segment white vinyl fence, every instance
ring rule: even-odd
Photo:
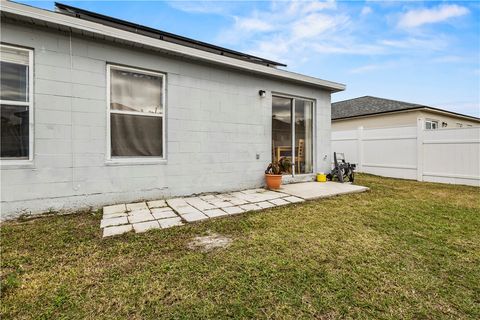
[[[417,127],[412,126],[365,129],[361,127],[356,130],[336,131],[332,132],[332,152],[344,153],[347,161],[357,164],[357,171],[383,176],[424,181],[480,186],[480,127],[469,127],[433,130],[424,130],[424,124],[423,119],[418,119]]]

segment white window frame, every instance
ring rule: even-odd
[[[5,100],[0,100],[0,104],[10,105],[15,106],[27,106],[29,109],[29,145],[28,158],[8,158],[4,159],[0,158],[0,165],[20,165],[29,164],[33,163],[34,147],[34,79],[33,81],[34,58],[33,49],[29,49],[22,47],[11,45],[3,44],[3,42],[0,46],[13,49],[15,50],[28,52],[28,59],[29,63],[28,67],[28,101],[26,102],[15,101]]]
[[[107,66],[107,89],[107,127],[106,133],[107,141],[106,160],[107,164],[140,164],[161,163],[166,162],[166,154],[167,150],[166,145],[166,129],[165,125],[166,121],[165,119],[166,111],[166,74],[160,72],[152,71],[134,67],[128,67],[109,63]],[[136,115],[158,117],[162,117],[162,157],[146,156],[136,156],[132,157],[128,156],[112,157],[111,152],[111,113],[119,114]],[[110,104],[111,102],[111,69],[128,71],[145,74],[161,77],[162,81],[162,113],[150,113],[130,111],[115,110],[111,110]]]
[[[290,99],[292,104],[292,119],[291,117],[292,125],[291,131],[292,137],[292,142],[291,146],[292,150],[292,172],[291,176],[294,177],[309,176],[314,175],[317,170],[316,157],[317,152],[316,133],[316,123],[317,125],[316,116],[316,99],[292,95],[274,92],[273,91],[271,97],[278,97],[283,98]],[[312,173],[295,173],[295,161],[296,163],[295,144],[295,100],[301,100],[308,101],[312,102],[312,145],[313,143],[312,150]],[[270,149],[272,149],[272,136],[270,136]],[[272,102],[270,107],[272,109]],[[272,133],[269,134],[272,135]]]
[[[435,130],[439,129],[438,124],[439,126],[439,121],[435,120],[427,119],[425,122],[425,129],[428,130]],[[430,129],[427,128],[427,123],[430,124]],[[433,125],[435,125],[435,128],[433,128]]]

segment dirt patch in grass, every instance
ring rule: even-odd
[[[200,319],[222,318],[291,319],[399,319],[480,319],[480,199],[479,188],[418,182],[359,175],[357,183],[369,187],[371,192],[349,195],[285,206],[168,229],[151,231],[141,234],[128,234],[102,240],[99,227],[101,216],[88,214],[49,217],[23,222],[5,222],[0,226],[1,256],[1,296],[0,319],[156,319],[163,318]],[[231,239],[229,247],[221,247]]]
[[[232,239],[218,234],[216,233],[208,232],[208,235],[204,236],[199,236],[195,237],[192,241],[188,243],[187,247],[192,250],[198,250],[204,252],[208,252],[217,249],[229,247],[232,242]]]

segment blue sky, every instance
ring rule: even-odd
[[[429,105],[480,117],[480,1],[474,1],[288,1],[114,1],[64,1],[64,3],[211,43],[286,63],[288,70],[347,84],[347,91],[333,95],[333,101],[369,95]],[[52,10],[54,1],[19,1]]]

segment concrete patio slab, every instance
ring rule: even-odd
[[[143,209],[148,210],[148,206],[147,206],[146,202],[141,202],[137,203],[132,203],[126,204],[127,210],[128,211],[132,211],[139,210]]]
[[[290,202],[287,201],[283,199],[273,199],[268,201],[273,204],[278,206],[282,205],[286,205],[290,203]]]
[[[231,215],[238,214],[244,212],[245,210],[239,207],[235,206],[231,207],[226,207],[222,209],[227,213]]]
[[[228,215],[228,213],[220,209],[209,209],[211,210],[207,210],[203,211],[204,214],[211,218],[216,217],[224,216]]]
[[[307,200],[329,197],[338,195],[363,192],[369,189],[366,187],[344,183],[332,182],[328,182],[307,182],[283,185],[280,189],[281,192],[301,198]]]
[[[126,212],[126,205],[124,204],[121,204],[117,205],[107,206],[103,208],[103,214],[123,213]]]
[[[246,211],[254,211],[263,209],[259,206],[255,204],[248,204],[244,205],[238,206],[242,209]]]
[[[174,211],[168,207],[164,208],[155,208],[151,210],[153,217],[158,220],[158,219],[162,219],[178,217]],[[161,210],[163,209],[168,209],[166,210]]]
[[[158,200],[154,201],[148,201],[147,204],[149,208],[156,208],[167,207],[167,204],[165,200]]]
[[[289,196],[289,197],[282,198],[285,200],[289,202],[294,203],[304,202],[305,200],[301,198],[293,196]]]
[[[145,232],[152,229],[159,229],[160,227],[159,223],[156,221],[146,221],[148,222],[134,223],[133,225],[133,229],[134,229],[136,233],[140,233]]]
[[[190,213],[186,214],[181,214],[180,216],[185,220],[188,222],[192,222],[208,219],[208,216],[199,211],[197,212]]]
[[[275,207],[275,205],[267,201],[263,201],[265,202],[260,202],[255,204],[257,205],[263,209],[274,207]]]
[[[174,217],[176,218],[171,218],[158,220],[158,224],[159,223],[161,228],[163,229],[172,227],[176,226],[180,226],[183,225],[183,222],[182,222],[180,217]]]
[[[127,217],[117,217],[113,218],[106,218],[101,220],[101,228],[112,226],[127,224],[128,222]]]
[[[148,221],[155,220],[154,216],[149,212],[145,212],[143,211],[129,216],[128,219],[130,223],[138,223]]]
[[[103,237],[108,237],[122,234],[133,230],[133,228],[131,224],[126,224],[128,225],[113,226],[104,228],[103,231]]]
[[[119,212],[117,213],[111,213],[105,214],[104,212],[103,217],[103,219],[117,218],[120,217],[127,217],[128,214],[125,212]]]
[[[218,194],[211,194],[181,198],[177,198],[108,206],[103,209],[104,214],[100,226],[103,230],[103,237],[118,235],[133,230],[137,232],[144,232],[151,229],[167,228],[217,217],[239,214],[248,211],[255,211],[295,203],[303,202],[307,199],[330,197],[336,195],[366,191],[368,188],[355,185],[330,182],[323,183],[313,182],[305,182],[285,185],[279,190],[254,189]]]

